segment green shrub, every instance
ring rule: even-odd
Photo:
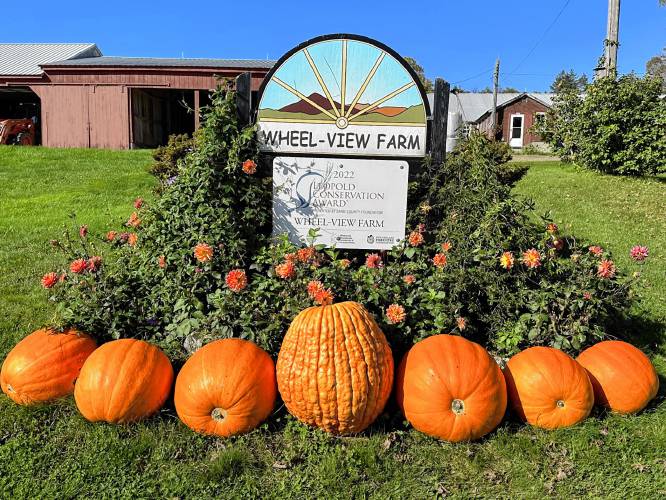
[[[381,266],[369,267],[365,251],[326,249],[317,244],[317,229],[311,229],[309,247],[297,249],[285,239],[270,239],[272,182],[269,165],[260,164],[255,172],[243,168],[243,162],[257,157],[254,128],[238,129],[233,94],[215,93],[194,149],[182,162],[176,179],[152,205],[139,208],[121,234],[64,236],[57,244],[69,260],[101,256],[101,263],[80,273],[59,269],[67,278],[50,289],[51,297],[57,304],[57,326],[74,325],[101,338],[140,337],[158,343],[174,358],[183,358],[199,346],[216,338],[236,336],[253,340],[275,356],[293,316],[313,302],[313,281],[318,281],[339,300],[355,300],[365,305],[376,317],[398,354],[417,340],[436,333],[455,332],[478,341],[505,355],[532,344],[553,345],[574,351],[604,336],[606,323],[627,307],[629,280],[614,272],[603,276],[597,271],[603,260],[610,264],[610,255],[593,255],[575,239],[559,233],[549,220],[533,215],[531,201],[512,197],[500,161],[506,157],[493,142],[476,133],[449,156],[445,165],[424,164],[410,184],[408,212],[409,241],[391,251],[369,255]],[[228,279],[232,270],[246,275],[248,285],[235,287]],[[405,318],[388,318],[387,308],[394,303],[404,308]],[[196,258],[194,248],[205,243],[212,259]],[[503,268],[500,258],[508,251],[514,260]],[[532,266],[521,260],[522,253],[530,251]]]
[[[577,112],[574,127],[577,136],[575,157],[578,164],[587,168],[613,174],[630,175],[651,175],[666,171],[666,100],[660,98],[661,86],[661,79],[649,77],[640,78],[630,73],[617,79],[604,78],[587,87],[587,93]]]
[[[536,132],[552,145],[553,151],[566,161],[573,161],[586,168],[612,174],[629,175],[652,175],[666,171],[666,100],[660,97],[661,79],[649,76],[640,77],[630,74],[617,78],[611,77],[601,78],[586,87],[584,97],[575,89],[567,88],[557,92],[553,100],[553,108],[548,112],[544,121],[537,126]]]
[[[169,136],[167,145],[158,147],[153,153],[154,162],[150,168],[150,173],[160,180],[161,186],[178,175],[178,170],[179,162],[193,150],[195,142],[194,138],[190,138],[187,134],[174,135]]]

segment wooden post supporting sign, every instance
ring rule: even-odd
[[[435,166],[444,162],[446,153],[447,125],[449,104],[450,84],[440,78],[435,79],[434,94],[434,103],[432,113],[432,132],[431,153]]]

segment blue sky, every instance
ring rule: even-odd
[[[545,32],[567,0],[533,1],[388,1],[288,2],[227,2],[220,0],[213,2],[131,2],[123,0],[108,2],[60,2],[36,0],[28,4],[14,1],[3,2],[1,42],[96,42],[106,55],[169,57],[276,58],[295,45],[316,35],[342,32],[363,34],[388,44],[400,53],[417,58],[430,77],[440,76],[465,88],[482,88],[490,84],[492,67],[497,56],[502,60],[501,85],[526,90],[546,90],[557,71],[570,68],[590,75],[601,53],[606,26],[607,0],[571,0],[555,24]],[[621,3],[619,71],[643,73],[646,61],[666,46],[666,7],[659,7],[658,0],[625,1]]]

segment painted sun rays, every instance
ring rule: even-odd
[[[321,117],[309,119],[304,117],[298,121],[317,123],[334,123],[340,129],[346,128],[351,122],[358,121],[358,118],[374,111],[387,101],[399,95],[415,85],[414,81],[410,77],[410,81],[362,107],[358,107],[359,101],[372,81],[385,58],[386,53],[381,49],[373,65],[366,75],[348,107],[347,105],[348,69],[348,40],[344,38],[341,42],[340,89],[340,104],[336,102],[307,47],[301,50],[310,68],[329,105],[316,102],[308,96],[274,75],[271,80],[281,87],[317,110],[327,118]],[[371,124],[366,119],[364,124]]]

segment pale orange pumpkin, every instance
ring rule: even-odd
[[[17,403],[26,405],[48,401],[71,394],[74,390],[74,384],[85,361],[98,345],[90,336],[72,329],[68,329],[61,333],[48,329],[41,329],[32,333],[20,341],[10,352],[4,362],[0,374],[0,382],[3,392]]]
[[[274,362],[268,354],[252,342],[239,339],[223,339],[208,344],[196,351],[186,362],[179,373],[176,382],[174,398],[176,410],[180,419],[189,427],[197,432],[225,437],[250,431],[266,419],[274,408],[277,392]]]
[[[590,413],[594,403],[594,396],[592,386],[584,368],[568,355],[558,349],[547,347],[531,347],[517,354],[510,359],[504,371],[510,405],[520,419],[538,427],[549,429],[571,426],[585,419]]]
[[[133,339],[121,339],[106,343],[97,349],[85,362],[75,385],[74,395],[77,406],[82,415],[90,421],[105,421],[111,423],[127,423],[140,420],[153,414],[161,408],[169,395],[173,380],[173,369],[167,356],[157,347],[145,341]]]
[[[500,367],[482,346],[458,336],[448,335],[435,335],[418,342],[403,357],[396,376],[396,398],[407,419],[417,430],[434,437],[453,442],[468,441],[478,439],[496,428],[503,418],[507,404],[506,384]]]
[[[598,343],[583,351],[579,356],[577,360],[587,371],[594,390],[595,404],[607,407],[616,412],[628,414],[640,411],[656,396],[659,386],[659,380],[656,370],[647,356],[637,348],[626,342],[611,340]]]
[[[393,379],[393,360],[391,350],[384,335],[373,318],[363,306],[355,302],[343,302],[337,304],[307,308],[296,316],[284,338],[277,361],[277,378],[279,391],[289,412],[306,424],[319,427],[332,434],[352,434],[361,432],[372,423],[383,410],[391,391]]]

